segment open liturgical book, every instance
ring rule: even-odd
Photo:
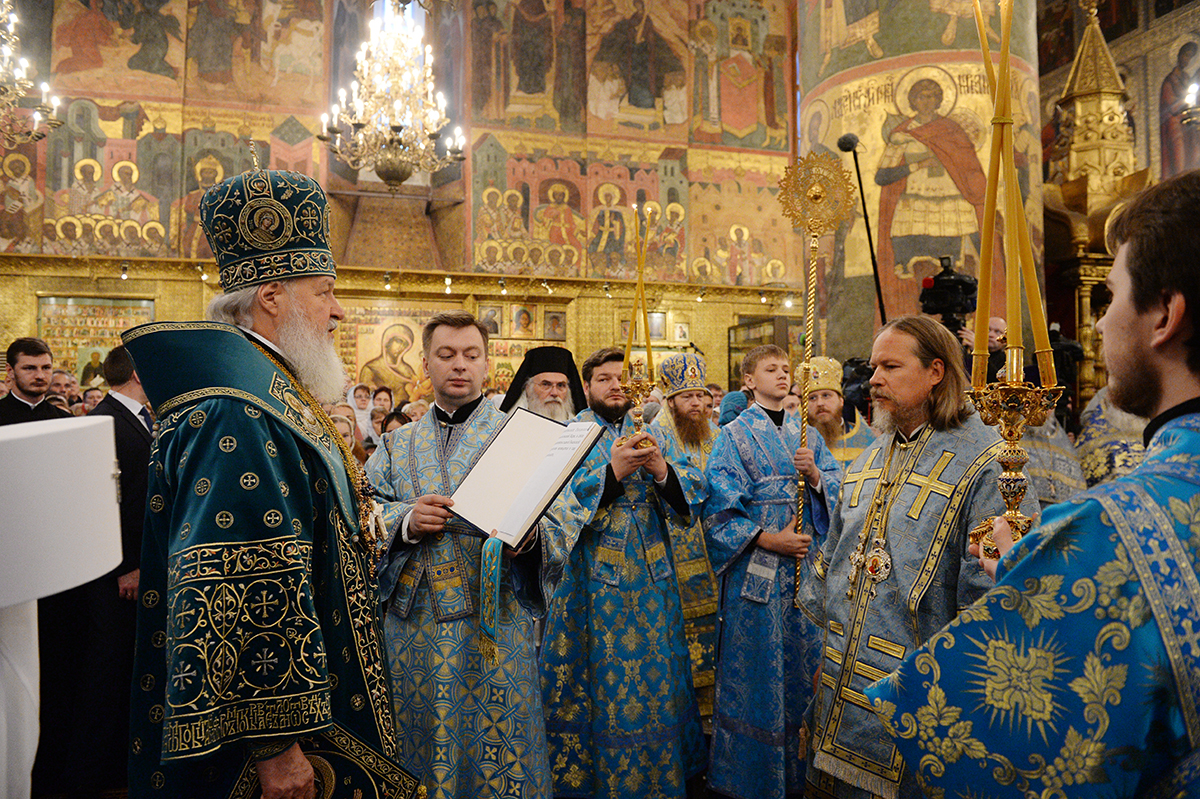
[[[598,424],[584,421],[565,424],[547,418],[523,408],[517,408],[505,422],[452,496],[451,512],[486,536],[496,529],[498,539],[515,548],[532,528],[561,491],[603,432]]]

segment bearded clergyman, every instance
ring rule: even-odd
[[[698,514],[687,527],[677,524],[671,526],[669,537],[683,612],[685,633],[691,658],[693,682],[702,723],[706,733],[711,735],[716,666],[718,594],[717,581],[709,559]],[[713,397],[705,384],[706,364],[699,355],[687,353],[671,355],[662,362],[660,370],[664,384],[664,406],[649,427],[666,438],[672,438],[696,468],[703,473],[719,429],[712,420],[711,405],[706,406],[705,400]]]
[[[210,303],[207,323],[151,323],[122,335],[158,418],[149,466],[148,511],[144,528],[130,748],[130,797],[295,796],[413,796],[420,786],[395,763],[398,752],[371,559],[373,504],[364,475],[321,404],[338,402],[348,381],[332,337],[344,313],[334,294],[336,267],[328,245],[329,215],[325,193],[312,179],[298,173],[256,170],[212,186],[200,200],[200,218],[217,260],[223,293]]]
[[[560,422],[566,422],[587,405],[582,383],[571,352],[567,348],[552,346],[543,346],[531,349],[526,354],[500,405],[500,410],[507,413],[519,407]]]
[[[843,368],[840,362],[830,357],[818,356],[810,360],[811,369],[807,387],[807,422],[819,431],[843,471],[847,470],[860,453],[875,440],[876,436],[856,407],[851,406],[852,420],[846,418],[843,388]]]

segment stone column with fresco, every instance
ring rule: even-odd
[[[850,132],[859,137],[858,153],[888,319],[920,311],[921,280],[938,272],[940,256],[951,256],[956,270],[976,276],[978,269],[992,104],[971,0],[832,0],[801,6],[799,21],[800,152],[838,151],[837,140]],[[826,350],[835,357],[866,356],[878,320],[869,247],[860,204],[854,218],[825,239],[821,253],[826,289],[826,318],[838,320],[828,326]],[[1034,0],[1016,0],[1012,37],[1014,117],[1017,167],[1039,269],[1042,254],[1041,148]],[[1004,315],[1003,255],[997,240],[990,314]],[[1000,18],[995,0],[981,0],[991,52],[999,52]],[[853,168],[850,154],[843,154],[847,168]]]

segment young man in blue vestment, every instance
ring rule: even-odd
[[[685,797],[689,780],[704,770],[705,754],[667,525],[686,526],[704,498],[703,476],[673,440],[652,429],[621,439],[632,432],[628,401],[621,387],[623,351],[607,347],[586,358],[581,369],[590,407],[575,418],[601,424],[604,433],[571,481],[570,492],[584,508],[584,525],[550,609],[542,649],[542,676],[555,796],[657,798]]]
[[[703,512],[706,539],[713,566],[722,582],[720,636],[709,787],[720,794],[740,799],[779,798],[803,796],[805,763],[800,755],[803,715],[811,699],[813,679],[819,667],[823,631],[796,606],[797,582],[813,579],[810,549],[827,531],[830,509],[836,504],[842,472],[817,431],[809,426],[806,447],[799,446],[804,416],[782,409],[790,386],[788,354],[776,345],[763,345],[746,354],[742,364],[743,379],[754,395],[754,403],[721,430],[706,466],[709,494]],[[797,525],[797,496],[803,480],[805,520]]]
[[[992,590],[902,662],[894,673],[865,691],[928,796],[1106,798],[1200,796],[1200,577],[1200,291],[1200,172],[1191,172],[1153,186],[1116,213],[1109,226],[1108,245],[1117,254],[1107,281],[1113,300],[1096,328],[1103,333],[1110,399],[1118,409],[1152,419],[1145,429],[1146,460],[1134,471],[1046,509],[1041,523],[996,563],[986,562],[998,580]],[[993,527],[1001,551],[1011,542],[1007,525],[998,520]]]
[[[385,538],[379,578],[386,611],[384,627],[399,737],[399,760],[420,777],[434,799],[471,799],[498,796],[526,799],[549,799],[550,774],[535,652],[534,619],[542,616],[560,576],[573,536],[556,523],[556,504],[515,551],[507,549],[501,566],[494,663],[485,656],[481,641],[481,573],[485,540],[451,513],[451,497],[507,417],[496,405],[483,399],[482,385],[487,372],[487,330],[466,311],[447,311],[432,316],[423,329],[423,364],[434,391],[433,408],[418,421],[388,433],[366,466],[371,485],[381,499]]]
[[[216,256],[223,293],[208,305],[209,323],[150,323],[122,334],[157,418],[150,462],[138,592],[138,627],[130,728],[129,795],[133,797],[249,797],[348,797],[415,796],[421,787],[395,763],[396,745],[371,563],[371,498],[360,469],[320,405],[341,397],[347,378],[332,338],[344,312],[334,295],[336,267],[328,245],[328,204],[321,187],[303,174],[255,169],[211,187],[200,200],[200,219]]]

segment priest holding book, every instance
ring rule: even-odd
[[[703,475],[673,440],[652,429],[634,435],[627,414],[631,405],[622,387],[623,351],[607,347],[588,356],[581,369],[590,407],[575,418],[598,423],[605,432],[573,478],[568,492],[581,504],[586,519],[547,618],[541,665],[555,797],[686,797],[690,781],[703,771],[706,759],[675,572],[677,565],[669,547],[669,523],[685,529],[705,498]]]
[[[393,690],[401,761],[428,787],[430,799],[462,799],[494,795],[549,799],[551,786],[542,704],[537,679],[532,621],[543,614],[558,581],[574,537],[555,521],[560,508],[555,505],[515,548],[504,547],[503,558],[489,558],[478,530],[453,514],[452,495],[507,418],[492,402],[484,402],[481,391],[487,368],[487,329],[466,311],[448,311],[434,315],[422,330],[423,366],[434,388],[434,407],[421,420],[388,433],[367,465],[368,478],[382,504],[383,550],[378,576],[386,612],[385,636]],[[485,575],[494,592],[480,591],[481,574]]]

